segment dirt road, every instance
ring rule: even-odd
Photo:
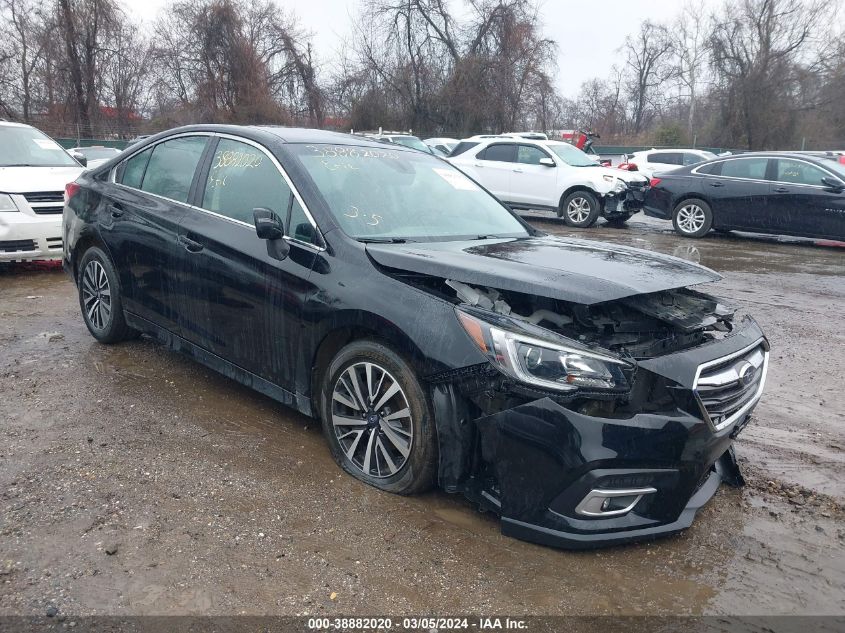
[[[710,290],[753,314],[769,334],[773,349],[768,391],[736,448],[750,484],[741,491],[722,488],[685,534],[647,544],[583,553],[552,550],[500,536],[497,521],[457,498],[436,492],[410,499],[377,492],[342,473],[335,465],[315,423],[145,339],[112,347],[95,344],[78,314],[74,288],[62,272],[0,269],[0,614],[44,614],[51,606],[60,614],[395,614],[416,613],[555,614],[844,613],[845,559],[845,413],[842,308],[845,303],[845,251],[720,235],[694,242],[677,238],[661,224],[634,219],[629,228],[573,231],[558,223],[536,222],[545,231],[628,244],[695,259],[726,276]]]

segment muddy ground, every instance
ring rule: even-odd
[[[0,614],[43,614],[52,607],[60,614],[456,614],[715,614],[845,613],[845,522],[845,425],[843,307],[845,303],[845,252],[841,250],[730,235],[689,242],[638,215],[627,229],[596,228],[577,232],[555,222],[535,220],[546,231],[632,245],[694,259],[725,275],[711,290],[756,316],[771,339],[773,350],[768,388],[753,420],[736,445],[749,485],[740,491],[723,487],[684,534],[650,543],[582,553],[553,550],[500,536],[497,520],[456,497],[437,492],[409,499],[378,492],[342,473],[333,463],[316,423],[145,339],[112,347],[95,344],[79,317],[74,288],[60,270],[0,269]]]

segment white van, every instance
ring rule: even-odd
[[[23,124],[0,121],[0,262],[60,259],[62,254],[62,219],[65,185],[75,180],[83,170],[82,166],[56,142],[35,128]]]

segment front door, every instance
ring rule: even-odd
[[[185,338],[212,353],[279,386],[294,392],[293,375],[301,326],[301,307],[308,288],[308,279],[317,249],[308,243],[313,233],[302,229],[303,222],[308,222],[300,201],[270,155],[262,147],[243,141],[220,137],[196,193],[195,207],[186,213],[179,227],[179,241],[185,252],[182,331]],[[257,238],[252,212],[256,207],[272,211],[299,235],[288,239],[291,251],[283,260],[267,241]]]
[[[553,160],[546,152],[537,146],[519,144],[517,148],[516,162],[512,166],[512,172],[510,182],[510,199],[514,202],[538,208],[557,206],[557,167],[540,164],[541,159]]]
[[[840,240],[845,239],[845,192],[835,190],[822,183],[822,178],[834,178],[831,174],[808,162],[796,159],[779,158],[775,161],[776,165],[773,180],[769,205],[772,210],[771,219],[776,232],[784,234]]]

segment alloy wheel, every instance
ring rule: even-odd
[[[407,397],[400,385],[392,375],[383,368],[373,362],[359,362],[348,367],[337,379],[332,392],[331,415],[332,427],[341,449],[348,459],[356,468],[369,477],[384,478],[395,475],[407,462],[413,443],[413,422]]]
[[[110,323],[112,311],[111,292],[107,274],[101,263],[94,258],[86,265],[82,279],[82,293],[84,310],[87,318],[92,327],[99,331],[105,330]]]
[[[590,203],[586,198],[580,197],[575,197],[567,204],[567,216],[574,222],[580,223],[584,221],[588,218],[591,211],[591,207]]]
[[[677,220],[678,227],[685,233],[691,234],[697,232],[704,226],[706,219],[704,210],[699,206],[695,204],[689,204],[684,206],[678,211]]]

